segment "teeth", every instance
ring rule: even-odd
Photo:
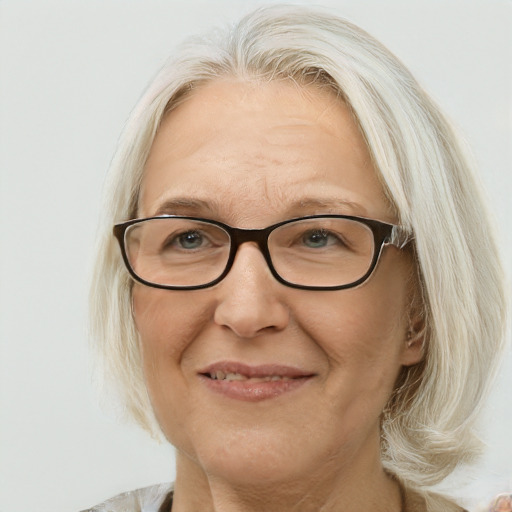
[[[244,375],[237,373],[232,373],[230,372],[226,373],[222,371],[215,371],[210,373],[210,378],[214,380],[239,381],[243,381],[250,380],[254,382],[260,382],[281,381],[279,380],[288,381],[292,379],[290,378],[277,375],[261,377],[256,377],[250,378]]]
[[[237,373],[227,373],[225,376],[224,380],[233,381],[238,381],[247,380],[247,377]]]

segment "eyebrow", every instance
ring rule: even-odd
[[[337,198],[302,198],[291,203],[284,212],[285,215],[300,215],[306,213],[332,213],[332,212],[344,214],[349,213],[363,216],[367,214],[367,209],[360,204],[355,202]],[[153,216],[172,214],[202,215],[209,213],[219,214],[222,209],[221,205],[222,203],[216,200],[203,200],[198,198],[184,197],[178,197],[165,200],[157,209]]]
[[[337,198],[327,198],[323,199],[313,198],[304,198],[291,204],[290,210],[295,210],[300,209],[315,210],[319,209],[326,210],[333,210],[346,212],[348,209],[352,213],[364,214],[368,211],[364,206],[356,202]]]
[[[218,211],[219,207],[217,201],[207,201],[195,198],[181,197],[166,200],[159,206],[154,214],[156,216],[168,214],[191,213],[197,213],[207,211]]]

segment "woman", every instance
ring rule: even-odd
[[[158,75],[135,110],[113,163],[92,293],[93,326],[107,374],[113,378],[134,418],[152,434],[162,433],[177,449],[177,478],[172,490],[167,486],[126,493],[91,510],[265,511],[436,511],[461,510],[455,503],[427,491],[461,463],[471,461],[479,449],[473,425],[502,349],[504,313],[500,266],[483,205],[463,148],[447,121],[398,60],[366,33],[350,24],[325,13],[295,6],[263,8],[246,17],[227,34],[189,43]]]

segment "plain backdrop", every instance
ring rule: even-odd
[[[135,426],[120,421],[113,407],[102,407],[91,382],[91,360],[88,349],[86,297],[91,257],[103,182],[119,134],[128,115],[150,78],[184,36],[233,20],[262,2],[231,0],[92,0],[44,1],[0,0],[0,465],[0,512],[60,512],[81,510],[119,492],[174,479],[173,449],[155,442]],[[325,0],[319,3],[329,6],[375,35],[406,63],[470,141],[481,169],[482,181],[500,229],[509,287],[512,267],[512,205],[512,2],[508,0]],[[465,497],[470,506],[488,501],[496,492],[512,491],[512,356],[509,350],[481,427],[489,448],[485,456],[473,472],[462,471],[443,487],[454,494]]]

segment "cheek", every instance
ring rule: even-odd
[[[167,439],[173,444],[186,446],[188,442],[185,428],[182,424],[182,419],[187,416],[186,412],[192,405],[188,399],[189,395],[186,378],[182,371],[182,360],[186,356],[187,350],[211,313],[202,301],[198,301],[194,293],[153,289],[140,285],[135,285],[133,291],[133,308],[136,327],[139,333],[145,380],[155,415]]]
[[[394,376],[401,366],[400,358],[405,345],[405,336],[407,328],[407,306],[409,296],[406,275],[406,269],[396,268],[396,260],[391,264],[391,258],[383,257],[375,274],[364,285],[357,288],[328,293],[320,292],[305,303],[299,303],[296,317],[301,323],[301,327],[325,352],[333,366],[343,366],[347,371],[370,372],[380,366],[384,375],[390,371]]]
[[[147,356],[160,357],[179,361],[185,349],[201,329],[204,324],[211,316],[210,308],[198,301],[194,293],[189,291],[184,292],[154,289],[140,285],[136,285],[133,290],[133,304],[135,323],[140,336],[143,354]]]
[[[173,396],[178,396],[183,384],[180,366],[181,362],[187,349],[203,326],[209,313],[206,307],[201,307],[193,293],[154,289],[140,285],[135,285],[133,291],[133,309],[136,328],[139,334],[144,371],[147,386],[154,406],[158,416],[158,409],[163,406],[165,402],[174,400]]]

